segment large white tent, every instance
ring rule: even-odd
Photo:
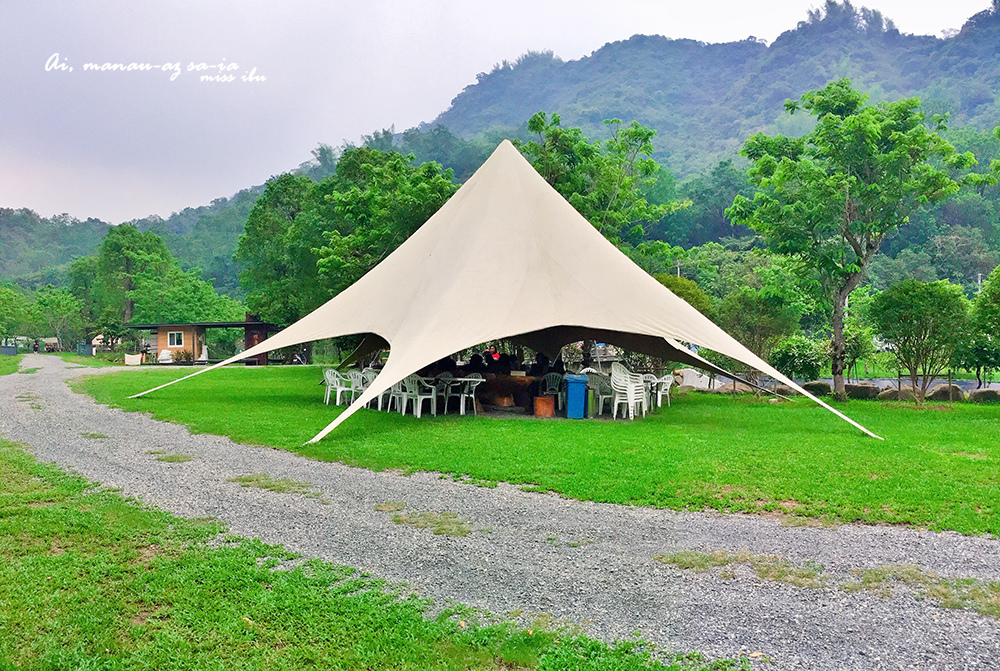
[[[387,364],[365,392],[309,442],[316,442],[403,377],[455,352],[494,339],[512,338],[537,351],[553,353],[565,344],[591,338],[633,350],[702,367],[711,366],[679,344],[685,342],[708,348],[742,362],[784,382],[874,438],[879,437],[800,388],[642,270],[609,242],[541,177],[510,142],[504,140],[477,172],[408,240],[348,289],[268,340],[193,376],[256,354],[316,340],[352,334],[368,334],[367,343],[372,346],[391,345]]]

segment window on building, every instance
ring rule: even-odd
[[[184,347],[183,336],[183,332],[168,332],[168,347]]]

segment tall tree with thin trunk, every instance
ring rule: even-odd
[[[963,180],[983,180],[983,176],[958,177],[977,162],[971,153],[958,154],[940,134],[947,118],[936,115],[928,124],[917,97],[868,105],[866,95],[853,89],[849,80],[841,79],[784,104],[790,115],[803,110],[817,118],[814,130],[800,138],[755,134],[746,141],[741,153],[753,162],[748,174],[758,189],[752,200],[738,195],[726,212],[735,224],[747,224],[759,232],[775,251],[795,256],[817,272],[832,305],[831,359],[836,395],[844,397],[845,354],[844,321],[847,297],[862,281],[866,269],[885,237],[907,223],[910,215],[920,205],[939,202],[958,191]]]

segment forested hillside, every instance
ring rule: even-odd
[[[107,232],[109,224],[96,219],[81,221],[66,214],[46,219],[27,209],[0,208],[0,279],[20,278],[29,285],[50,283],[65,284],[65,270],[58,270],[74,258],[92,253],[97,247]]]
[[[79,220],[66,214],[45,219],[29,209],[0,209],[0,279],[14,281],[28,288],[36,288],[49,284],[63,286],[69,283],[69,264],[73,259],[94,254],[111,227],[109,223],[96,219]],[[243,294],[237,279],[237,266],[232,258],[248,214],[264,186],[244,190],[229,198],[219,198],[206,206],[187,208],[164,219],[155,215],[129,222],[142,231],[151,231],[163,238],[169,250],[185,270],[196,269],[220,292],[240,299]]]
[[[1000,106],[995,95],[1000,78],[1000,8],[996,5],[972,17],[957,34],[944,38],[902,34],[879,12],[828,1],[823,9],[811,11],[806,19],[768,45],[752,37],[740,42],[717,44],[642,35],[606,45],[584,58],[563,63],[550,52],[527,54],[513,62],[502,62],[460,93],[436,121],[464,138],[497,127],[520,127],[535,111],[559,111],[565,124],[581,126],[591,137],[607,137],[601,121],[612,117],[636,121],[657,130],[655,159],[679,176],[709,168],[723,156],[733,155],[747,136],[758,130],[798,135],[808,129],[782,116],[782,102],[845,76],[876,101],[919,95],[929,113],[950,112],[952,126],[992,127],[1000,123]]]

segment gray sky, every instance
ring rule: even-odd
[[[433,119],[477,74],[527,51],[551,49],[565,61],[587,55],[607,42],[642,33],[715,42],[740,40],[752,35],[771,41],[823,3],[815,0],[705,0],[698,2],[620,0],[614,3],[580,0],[482,2],[473,0],[264,1],[254,0],[67,1],[0,0],[0,207],[30,207],[44,216],[65,212],[80,218],[97,217],[113,223],[205,204],[298,166],[321,141],[335,146],[392,124],[399,131]],[[903,32],[937,35],[989,6],[989,0],[956,0],[943,4],[904,0],[855,1],[883,12]],[[86,63],[150,64],[155,69],[125,72],[85,70]],[[201,75],[234,77],[230,82],[200,82]],[[252,71],[265,80],[243,81]],[[211,69],[188,71],[191,64]]]

